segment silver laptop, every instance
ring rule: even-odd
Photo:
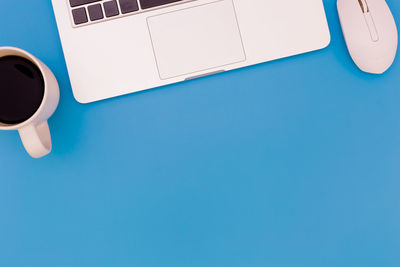
[[[218,73],[247,66],[324,48],[330,43],[330,36],[322,0],[52,0],[68,69],[75,98],[82,103],[86,103]]]

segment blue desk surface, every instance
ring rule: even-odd
[[[50,121],[54,148],[52,155],[40,160],[32,160],[25,152],[16,132],[0,132],[0,267],[141,266],[148,267],[227,266],[231,267],[268,266],[342,266],[400,266],[400,60],[383,77],[364,74],[355,67],[346,50],[337,15],[335,0],[324,0],[332,36],[331,46],[324,50],[231,72],[87,105],[78,104],[73,98],[51,5],[49,1],[2,1],[0,11],[0,46],[18,46],[36,55],[52,68],[60,83],[62,96],[59,108]],[[400,1],[389,0],[397,22],[400,17]]]

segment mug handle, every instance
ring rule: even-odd
[[[47,121],[45,121],[38,125],[32,124],[26,126],[18,130],[22,141],[24,146],[26,150],[30,155],[31,157],[36,158],[40,158],[50,153],[52,148],[51,137],[49,127]]]

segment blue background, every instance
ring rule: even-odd
[[[382,76],[365,75],[351,62],[341,32],[334,0],[324,0],[332,36],[331,46],[324,50],[166,87],[87,105],[78,104],[73,98],[50,1],[1,1],[0,16],[0,46],[15,46],[28,50],[44,61],[55,72],[61,87],[61,100],[58,110],[50,120],[54,149],[51,155],[41,160],[31,159],[25,152],[16,132],[0,132],[0,267],[52,266],[143,266],[148,267],[185,266],[308,266],[400,266],[400,63],[397,59],[392,68]],[[397,22],[400,17],[400,1],[389,0]]]

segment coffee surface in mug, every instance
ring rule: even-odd
[[[44,95],[44,80],[41,71],[34,63],[27,59],[17,56],[0,57],[0,122],[7,124],[17,124],[28,120],[39,108],[42,102]]]

